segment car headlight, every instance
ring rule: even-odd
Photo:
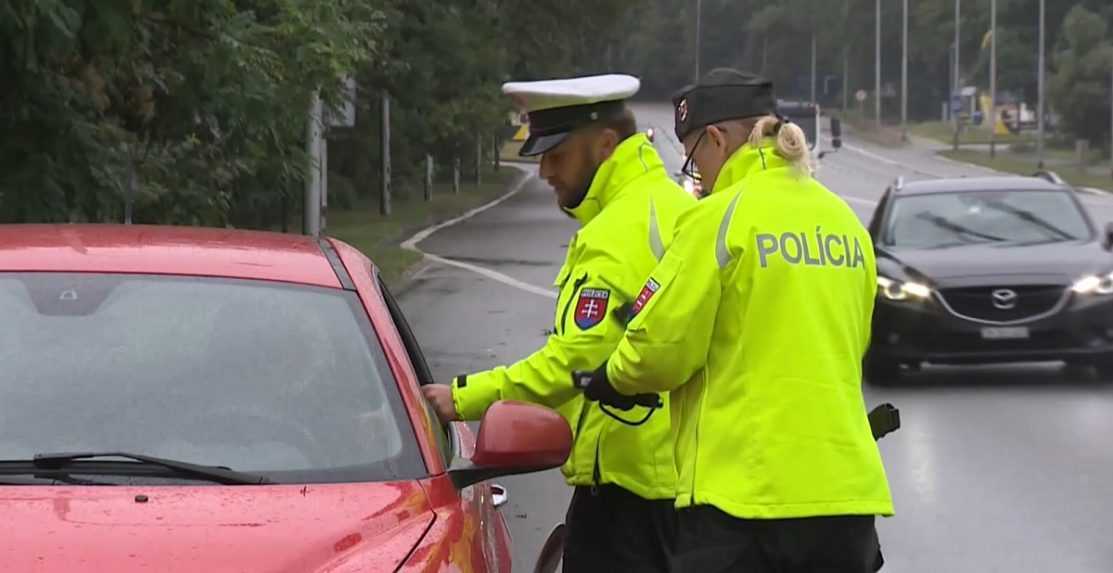
[[[921,300],[930,297],[932,291],[930,287],[920,283],[899,281],[887,278],[888,277],[878,276],[878,290],[880,294],[889,300],[897,301],[912,300]]]
[[[1072,287],[1073,292],[1080,294],[1091,294],[1106,295],[1113,294],[1113,273],[1102,275],[1087,275],[1077,280]]]

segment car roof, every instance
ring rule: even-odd
[[[1069,187],[1049,181],[1040,177],[1003,176],[997,177],[947,178],[926,180],[906,181],[896,194],[901,196],[972,191],[1069,191]]]
[[[0,225],[0,272],[89,272],[182,275],[264,280],[340,288],[340,281],[320,243],[308,236],[228,229],[164,226],[59,224],[55,225]]]

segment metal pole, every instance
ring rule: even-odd
[[[997,116],[996,108],[997,90],[997,71],[996,34],[997,0],[991,0],[991,49],[990,72],[990,102],[987,120],[990,126],[990,155],[991,159],[995,158],[996,152],[996,141],[995,143]]]
[[[817,102],[817,55],[816,51],[817,47],[816,34],[813,26],[813,29],[811,39],[811,102],[814,106]]]
[[[434,162],[432,154],[426,154],[425,161],[424,201],[432,201],[434,168]]]
[[[460,182],[461,176],[461,160],[459,155],[455,155],[453,163],[453,194],[459,194],[461,186]]]
[[[842,109],[844,113],[848,110],[849,94],[849,48],[844,45],[843,52],[843,104]]]
[[[1040,0],[1039,5],[1039,23],[1038,86],[1038,119],[1037,147],[1038,163],[1038,169],[1044,169],[1044,147],[1045,125],[1044,119],[1045,97],[1045,0]]]
[[[326,135],[322,133],[320,159],[320,189],[319,193],[321,202],[320,207],[320,215],[319,232],[322,234],[326,233],[327,227],[328,185],[328,141]]]
[[[304,196],[303,219],[303,233],[310,236],[317,237],[320,233],[320,148],[322,105],[318,94],[315,91],[311,98],[308,114],[306,136],[306,151],[310,161],[307,166]]]
[[[702,0],[696,0],[696,16],[695,39],[695,66],[694,70],[695,76],[695,81],[698,82],[701,74],[701,51],[702,5]]]
[[[384,215],[390,215],[392,210],[391,195],[391,146],[390,113],[391,96],[388,91],[383,89],[381,99],[381,165],[381,180],[380,213]]]
[[[129,144],[128,148],[128,178],[126,194],[124,220],[124,224],[129,225],[133,224],[133,211],[134,199],[136,194],[137,180],[136,172],[134,162],[134,158],[132,155],[132,148]]]
[[[881,30],[881,0],[876,0],[876,27],[875,50],[875,119],[878,126],[881,125]]]
[[[909,37],[908,33],[909,17],[909,13],[908,0],[904,0],[903,5],[902,42],[902,86],[901,90],[902,94],[901,111],[902,141],[908,141],[908,130],[907,126],[908,116],[908,53]]]
[[[1111,90],[1110,95],[1111,110],[1110,141],[1110,160],[1111,176],[1113,176],[1113,67],[1111,67],[1111,82],[1110,86]]]
[[[953,86],[953,90],[951,95],[952,101],[961,94],[962,89],[961,82],[960,64],[961,16],[960,10],[961,6],[961,0],[955,0],[955,24]],[[951,111],[953,126],[953,149],[957,151],[959,147],[960,125],[960,117],[961,109],[956,111],[952,105]]]
[[[482,135],[476,135],[475,176],[475,183],[478,188],[482,183],[482,177],[481,173],[482,169],[482,162],[483,140]]]

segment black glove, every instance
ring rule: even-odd
[[[631,410],[636,406],[642,406],[652,408],[658,408],[664,406],[657,394],[640,394],[633,396],[624,395],[615,390],[609,381],[606,374],[607,366],[605,362],[601,367],[592,372],[581,371],[573,372],[572,376],[574,386],[583,391],[585,396],[589,401],[593,401],[625,411]]]

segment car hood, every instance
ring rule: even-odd
[[[423,489],[415,482],[296,486],[184,487],[156,486],[143,488],[103,486],[61,487],[21,486],[0,487],[0,548],[5,570],[48,572],[106,571],[215,572],[245,571],[275,573],[394,571],[421,539],[435,518]]]
[[[1029,281],[1040,282],[1052,281],[1065,284],[1086,274],[1113,270],[1113,256],[1094,241],[1073,241],[1034,245],[976,245],[938,249],[882,249],[879,253],[879,272],[885,274],[896,266],[902,274],[935,282],[958,284],[993,278],[1008,277],[1020,283]]]

